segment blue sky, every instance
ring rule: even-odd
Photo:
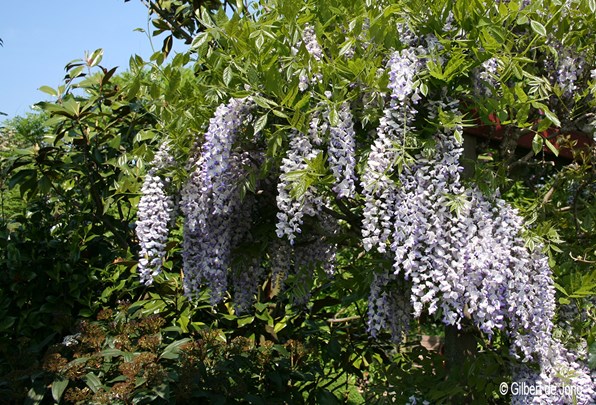
[[[8,118],[25,114],[35,102],[51,98],[37,89],[43,85],[57,88],[65,74],[64,67],[71,60],[83,58],[85,51],[91,52],[98,48],[104,48],[104,56],[101,65],[107,68],[119,66],[118,72],[126,71],[130,55],[137,54],[146,59],[153,53],[149,39],[145,33],[135,32],[134,28],[142,28],[148,30],[147,10],[139,0],[132,0],[126,3],[122,0],[27,0],[23,1],[3,1],[0,7],[0,37],[5,44],[0,49],[0,111],[7,114]],[[156,49],[161,48],[161,39],[153,39]],[[177,49],[181,49],[184,45],[180,44]]]

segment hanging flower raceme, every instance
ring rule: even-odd
[[[139,254],[138,272],[142,283],[146,285],[152,284],[153,280],[161,271],[161,267],[166,254],[165,250],[174,203],[172,197],[167,194],[166,189],[169,181],[163,179],[157,174],[158,170],[165,168],[171,165],[173,161],[167,144],[163,143],[157,152],[142,186],[140,202],[138,208],[138,219],[136,223],[136,232],[141,250]]]
[[[315,158],[321,153],[321,150],[313,148],[312,142],[307,135],[295,131],[290,134],[290,145],[286,157],[282,160],[281,173],[277,189],[278,193],[276,200],[278,209],[277,218],[277,236],[281,238],[286,236],[292,245],[297,235],[301,232],[301,227],[304,215],[314,216],[320,207],[321,200],[310,186],[299,195],[293,195],[293,185],[292,176],[306,170],[308,166],[307,161]]]
[[[323,55],[323,51],[317,39],[314,29],[310,24],[306,23],[303,32],[303,38],[304,44],[309,54],[312,55],[315,60],[321,61]]]
[[[410,48],[394,53],[388,63],[389,73],[389,88],[391,92],[390,106],[386,109],[377,129],[377,137],[372,146],[361,181],[365,202],[362,232],[364,248],[369,250],[376,246],[379,252],[386,252],[386,245],[393,230],[393,221],[394,195],[397,189],[397,185],[391,177],[399,157],[403,157],[397,149],[404,144],[407,131],[411,131],[416,111],[413,106],[419,99],[418,90],[414,85],[415,77],[421,67],[420,62],[414,49]]]
[[[374,274],[370,289],[370,294],[368,300],[368,310],[367,329],[369,334],[373,337],[377,337],[383,329],[388,329],[390,333],[391,338],[394,343],[401,343],[404,334],[408,332],[412,316],[412,307],[409,298],[409,294],[402,280],[399,280],[397,276],[389,270]]]
[[[582,59],[578,57],[576,58],[569,56],[565,56],[560,59],[557,68],[555,75],[557,84],[559,85],[563,93],[563,97],[571,100],[578,90],[577,83],[579,78],[582,74],[584,68]]]
[[[411,299],[414,316],[420,316],[423,308],[427,306],[429,313],[433,313],[441,306],[444,310],[444,320],[450,324],[457,322],[457,317],[449,308],[448,302],[458,303],[456,313],[463,308],[463,286],[460,280],[464,273],[462,261],[456,257],[465,239],[458,234],[459,228],[464,228],[469,224],[459,224],[459,218],[451,213],[449,196],[459,196],[463,191],[460,184],[458,159],[462,149],[451,132],[438,133],[435,138],[436,146],[432,156],[428,157],[421,155],[416,156],[416,164],[404,167],[399,177],[401,187],[396,191],[393,210],[395,217],[393,226],[391,250],[395,253],[394,268],[396,274],[403,273],[405,277],[413,282]],[[457,104],[436,103],[430,107],[429,118],[436,116],[439,108],[450,110],[455,114],[457,110]]]
[[[205,283],[211,290],[211,299],[214,304],[221,300],[227,288],[227,277],[234,233],[243,228],[238,226],[237,220],[242,217],[243,206],[239,193],[238,181],[245,175],[245,167],[247,163],[247,155],[232,152],[232,148],[238,132],[249,118],[252,102],[248,99],[231,99],[227,105],[222,104],[218,107],[205,135],[205,139],[199,159],[191,161],[191,173],[182,193],[181,207],[184,217],[183,263],[185,295],[191,296],[199,290],[200,284]]]
[[[391,250],[394,254],[394,275],[382,274],[376,275],[369,300],[369,330],[375,334],[382,328],[399,329],[392,325],[391,300],[385,286],[400,273],[411,286],[410,301],[413,316],[419,317],[425,309],[431,314],[440,309],[445,324],[459,325],[466,313],[470,314],[475,324],[490,337],[495,330],[507,330],[520,357],[527,360],[537,360],[548,344],[552,329],[552,319],[554,307],[554,290],[550,271],[544,255],[526,250],[520,234],[524,222],[507,203],[499,198],[487,199],[476,189],[465,190],[461,184],[460,173],[463,169],[459,163],[463,148],[450,129],[435,135],[435,152],[415,155],[415,164],[405,165],[398,176],[399,186],[394,186],[390,208],[379,212],[392,222]],[[437,118],[439,110],[457,116],[457,102],[429,102],[429,119]]]
[[[260,285],[264,280],[266,273],[260,259],[254,258],[245,263],[240,263],[234,270],[231,275],[234,306],[237,314],[243,314],[248,312],[254,303],[257,292]]]
[[[515,405],[546,404],[571,404],[588,405],[596,402],[596,384],[588,368],[578,360],[578,354],[570,351],[564,347],[562,343],[553,338],[548,346],[541,356],[540,363],[540,370],[535,370],[529,367],[527,363],[521,363],[513,368],[513,379],[518,389],[513,393],[511,403]]]
[[[335,183],[333,190],[339,198],[349,197],[353,197],[355,190],[355,134],[351,111],[348,103],[343,103],[338,112],[338,122],[336,126],[330,125],[329,128],[330,135],[328,151],[328,159],[330,166],[335,178]]]
[[[493,95],[493,89],[497,89],[498,85],[498,81],[497,77],[499,65],[498,64],[498,59],[493,57],[483,62],[481,66],[475,70],[474,86],[476,94],[486,97],[489,97]]]

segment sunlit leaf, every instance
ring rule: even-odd
[[[56,97],[58,96],[58,92],[54,89],[48,86],[44,85],[39,88],[39,90],[43,92],[52,96]]]
[[[532,30],[539,35],[545,37],[547,35],[545,27],[539,22],[535,20],[531,20],[530,23]]]

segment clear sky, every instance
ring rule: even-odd
[[[146,59],[153,53],[149,39],[145,33],[133,31],[136,27],[148,30],[148,15],[147,10],[140,0],[132,0],[126,3],[122,0],[0,0],[0,37],[4,43],[0,50],[0,112],[6,113],[9,118],[27,113],[35,102],[46,100],[51,97],[38,90],[40,86],[47,85],[54,88],[58,86],[65,74],[64,67],[71,60],[83,58],[85,51],[91,52],[98,48],[104,48],[104,55],[101,65],[107,68],[119,66],[118,73],[126,70],[130,56],[136,54]],[[155,48],[160,49],[161,39],[153,39]],[[179,44],[177,48],[182,49],[185,45]],[[0,121],[7,117],[1,116]]]

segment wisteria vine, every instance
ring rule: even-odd
[[[296,111],[297,121],[304,112],[306,124],[283,128],[284,154],[270,159],[280,164],[267,174],[273,184],[270,201],[276,211],[267,248],[254,254],[242,264],[234,265],[233,249],[249,239],[256,198],[250,193],[242,198],[239,184],[255,161],[250,152],[234,149],[239,132],[252,122],[251,112],[257,109],[251,98],[231,99],[218,107],[210,121],[201,147],[196,149],[188,165],[189,177],[183,189],[180,206],[184,217],[183,264],[185,294],[192,298],[204,285],[210,289],[212,304],[222,301],[230,283],[238,314],[250,311],[260,285],[268,274],[279,291],[290,276],[300,292],[293,303],[305,305],[316,268],[322,268],[333,277],[338,246],[335,241],[348,220],[337,212],[339,203],[363,204],[359,227],[363,253],[392,264],[371,274],[367,329],[374,338],[387,329],[395,342],[400,342],[410,326],[411,319],[427,314],[438,316],[445,324],[460,328],[466,318],[491,340],[498,331],[507,335],[512,343],[511,355],[519,360],[515,378],[535,384],[576,384],[587,388],[592,381],[583,365],[572,362],[572,356],[554,336],[555,289],[547,257],[538,249],[528,250],[522,237],[525,222],[518,212],[497,193],[486,195],[462,179],[463,130],[461,122],[460,102],[449,98],[448,91],[436,92],[423,87],[429,54],[441,54],[435,62],[442,66],[448,54],[439,38],[429,34],[421,40],[404,24],[397,26],[402,49],[393,51],[379,76],[388,76],[388,93],[379,122],[373,133],[358,132],[355,124],[363,115],[349,100],[331,106],[332,91],[323,92],[327,100],[311,102],[309,112]],[[159,272],[164,256],[173,202],[166,192],[167,182],[156,174],[168,157],[160,155],[144,181],[137,228],[141,251],[138,270],[144,284],[150,284]],[[324,84],[319,62],[328,57],[308,23],[301,34],[308,61],[287,76],[299,76],[294,93],[307,91],[313,83]],[[506,91],[499,75],[506,69],[505,58],[491,57],[471,68],[472,84],[467,94],[489,98]],[[588,73],[571,55],[563,53],[549,78],[564,100],[572,102],[580,76]],[[324,161],[326,185],[309,179],[310,162]],[[453,15],[449,15],[444,30],[463,36]],[[584,388],[580,403],[588,403],[594,397],[594,389]],[[432,126],[435,134],[421,135],[420,121]],[[551,398],[515,398],[515,402],[552,400]],[[371,146],[364,154],[357,140]],[[541,365],[539,371],[526,367],[526,363]],[[450,124],[442,121],[444,116],[456,117]],[[354,59],[354,48],[344,54]],[[351,214],[360,211],[341,206]],[[278,112],[279,119],[288,115]]]

